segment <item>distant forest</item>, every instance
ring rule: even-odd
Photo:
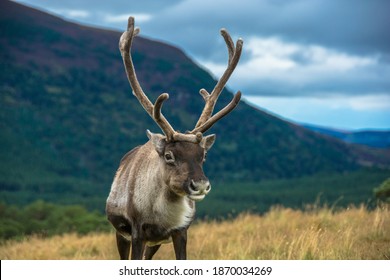
[[[352,205],[364,205],[370,209],[376,207],[377,199],[374,194],[374,189],[379,187],[389,176],[388,172],[381,170],[362,170],[347,174],[319,175],[293,179],[271,180],[258,183],[232,183],[214,182],[212,191],[205,200],[197,204],[197,220],[222,219],[231,219],[243,212],[263,214],[278,205],[298,209],[310,209],[325,206],[337,211]],[[20,238],[31,234],[43,236],[48,236],[70,232],[82,234],[95,231],[109,231],[111,228],[104,214],[104,207],[107,194],[103,193],[90,197],[84,196],[80,193],[66,194],[59,192],[45,197],[48,202],[42,201],[38,194],[31,192],[20,197],[30,197],[32,202],[26,205],[24,200],[16,205],[11,205],[4,203],[0,203],[0,240],[12,238]],[[1,192],[2,197],[6,197],[10,194]],[[18,195],[11,200],[16,201]],[[63,196],[69,198],[64,201]],[[85,205],[89,206],[88,210]]]

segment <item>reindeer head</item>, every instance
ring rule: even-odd
[[[132,88],[133,93],[147,112],[162,130],[164,134],[155,134],[148,131],[147,134],[159,157],[160,161],[160,166],[163,170],[164,184],[166,184],[174,194],[181,196],[185,195],[194,200],[202,200],[211,188],[210,182],[205,175],[202,167],[205,160],[206,154],[213,144],[215,140],[215,135],[204,136],[203,134],[209,129],[219,120],[232,111],[239,103],[241,96],[241,91],[237,92],[229,104],[214,115],[212,115],[217,100],[229,78],[233,72],[239,60],[242,49],[243,42],[240,38],[235,46],[230,36],[226,30],[222,29],[221,32],[227,46],[229,55],[228,66],[224,73],[210,94],[205,89],[201,89],[200,93],[205,101],[205,106],[198,121],[193,130],[183,133],[175,131],[166,119],[161,112],[162,105],[170,96],[166,93],[161,94],[153,104],[143,91],[137,79],[130,52],[133,39],[139,32],[139,28],[134,28],[134,18],[129,16],[127,31],[123,33],[120,39],[119,46],[124,63],[128,79]]]
[[[211,147],[215,140],[215,134],[203,137],[200,143],[196,143],[184,141],[175,141],[167,142],[165,136],[161,134],[157,134],[151,133],[148,129],[147,133],[151,143],[159,156],[159,169],[164,182],[164,185],[168,187],[172,194],[175,194],[179,196],[187,196],[191,199],[197,201],[201,201],[211,189],[210,183],[203,171],[203,163],[205,162],[207,152]]]

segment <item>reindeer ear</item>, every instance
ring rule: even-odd
[[[207,151],[211,148],[215,141],[216,137],[216,136],[217,135],[213,134],[211,135],[210,135],[203,137],[202,141],[200,143],[201,147],[202,147]]]
[[[147,135],[150,140],[154,146],[158,154],[161,155],[164,153],[166,142],[166,138],[164,135],[150,132],[151,131],[147,130]]]

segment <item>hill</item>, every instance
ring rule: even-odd
[[[304,125],[304,127],[313,131],[326,135],[337,138],[346,142],[364,145],[372,147],[381,148],[390,148],[390,131],[366,130],[349,131],[345,130],[340,130],[323,127],[310,125]]]
[[[147,141],[145,130],[160,131],[131,94],[118,48],[120,33],[78,25],[10,1],[0,1],[0,134],[0,188],[2,201],[13,204],[26,204],[38,198],[56,202],[86,204],[89,208],[102,209],[115,171],[122,156],[130,149]],[[256,181],[279,178],[291,178],[320,173],[343,172],[359,169],[363,166],[389,166],[389,150],[377,150],[352,145],[314,133],[304,128],[281,120],[242,102],[235,111],[216,125],[211,132],[217,134],[217,143],[210,152],[205,169],[212,182]],[[137,36],[133,48],[134,61],[140,83],[153,101],[161,92],[170,92],[171,98],[164,106],[164,113],[176,129],[183,131],[193,127],[203,107],[203,101],[197,92],[203,87],[210,90],[216,85],[210,74],[195,63],[177,48]],[[231,93],[224,90],[216,110],[231,100]]]

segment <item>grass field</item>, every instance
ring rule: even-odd
[[[303,211],[281,208],[274,208],[264,215],[241,214],[233,220],[219,222],[213,221],[196,223],[189,229],[188,254],[188,259],[336,259],[390,259],[390,209],[383,207],[369,212],[365,207],[347,209],[335,212],[327,208],[313,209]],[[118,259],[115,243],[114,233],[98,233],[81,236],[69,234],[49,238],[29,237],[21,241],[7,241],[0,246],[0,259]],[[155,256],[155,259],[174,259],[172,243],[162,246]]]

